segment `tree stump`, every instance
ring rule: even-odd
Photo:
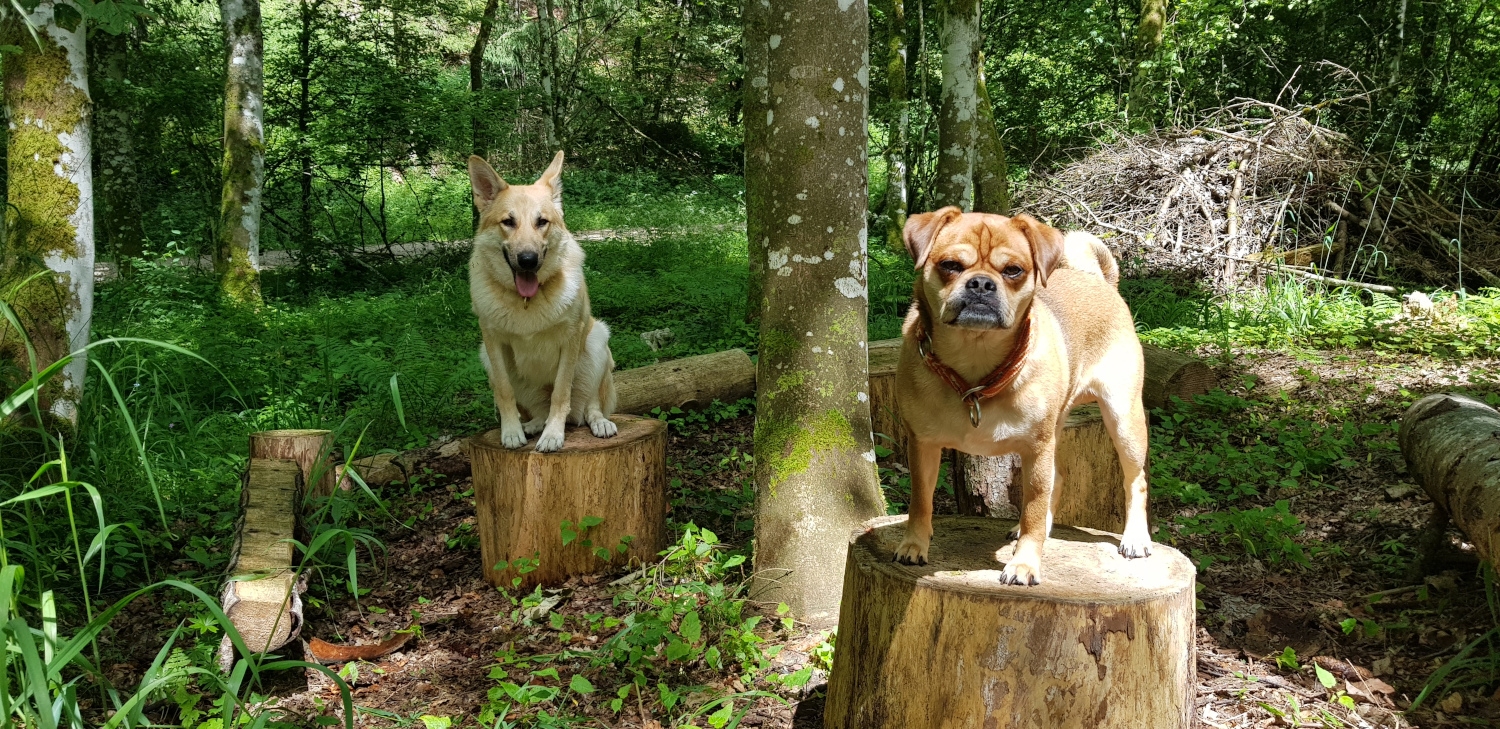
[[[334,445],[331,431],[314,429],[287,429],[251,433],[250,438],[249,454],[251,459],[287,459],[295,461],[301,467],[304,485],[308,492],[303,498],[325,498],[331,495],[338,484],[340,475],[329,459]]]
[[[872,341],[868,346],[869,388],[871,419],[875,445],[891,449],[902,459],[909,450],[907,432],[899,415],[896,394],[895,377],[901,354],[902,338]]]
[[[1084,527],[1117,533],[1124,530],[1127,499],[1122,472],[1114,445],[1097,406],[1087,405],[1076,409],[1070,413],[1057,449],[1057,467],[1061,485],[1055,494],[1054,523]],[[1020,483],[1020,458],[1013,455],[993,457],[954,453],[952,471],[960,514],[1009,518],[1016,518],[1019,513],[1020,488],[1012,485]]]
[[[615,373],[614,383],[617,394],[616,412],[643,414],[657,408],[705,409],[716,400],[726,403],[732,403],[755,394],[756,373],[754,364],[744,350],[735,349],[709,354],[682,358]]]
[[[1437,394],[1425,397],[1413,404],[1402,418],[1398,440],[1409,471],[1423,487],[1438,509],[1435,531],[1440,535],[1448,517],[1471,538],[1480,556],[1493,564],[1500,555],[1500,412],[1480,401],[1458,394]],[[1433,555],[1423,553],[1424,561]],[[1432,544],[1424,552],[1430,552]]]
[[[613,566],[652,561],[666,545],[666,424],[661,420],[620,415],[611,418],[619,427],[618,435],[605,439],[595,438],[586,426],[568,429],[563,448],[555,453],[537,453],[530,445],[514,450],[503,447],[498,428],[470,439],[478,528],[486,578],[494,585],[509,588],[518,576],[522,587],[559,583],[574,575],[597,573]],[[607,560],[595,551],[608,550]]]
[[[251,651],[262,652],[274,651],[297,636],[302,623],[302,607],[296,585],[294,546],[291,542],[296,524],[296,501],[302,489],[302,470],[294,460],[252,458],[241,488],[241,515],[237,522],[228,573],[231,577],[222,594],[222,607]],[[233,665],[234,649],[227,636],[221,642],[219,657],[221,668],[226,671]]]
[[[874,519],[851,536],[835,662],[824,711],[824,729],[935,729],[996,727],[1050,729],[1186,729],[1192,725],[1195,672],[1195,571],[1191,562],[1174,549],[1159,544],[1150,558],[1128,561],[1117,553],[1118,536],[1097,531],[1058,526],[1045,546],[1040,587],[1001,586],[998,574],[1015,547],[1006,536],[1015,521],[969,517],[937,517],[928,566],[914,567],[892,562],[892,554],[904,536],[905,516]]]

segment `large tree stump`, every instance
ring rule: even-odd
[[[249,454],[251,459],[287,459],[295,461],[302,470],[303,481],[308,492],[304,497],[325,498],[331,495],[339,482],[339,474],[330,458],[334,443],[331,431],[315,429],[288,429],[251,433],[250,438]]]
[[[743,349],[734,349],[710,354],[682,358],[615,373],[614,382],[618,400],[616,411],[622,413],[645,414],[657,407],[664,408],[703,409],[716,400],[726,403],[733,403],[743,398],[754,396],[756,379],[755,365]]]
[[[1123,475],[1114,445],[1096,405],[1079,407],[1070,413],[1057,449],[1057,464],[1060,486],[1055,495],[1054,523],[1085,527],[1118,533],[1124,530],[1127,499]],[[1014,455],[991,457],[954,452],[951,467],[960,514],[1009,518],[1018,517],[1020,501],[1020,458]]]
[[[891,559],[904,534],[904,516],[870,520],[850,540],[836,657],[824,711],[824,729],[932,729],[1002,727],[1010,729],[1186,729],[1191,726],[1195,678],[1195,567],[1178,551],[1159,544],[1150,558],[1128,561],[1117,553],[1117,535],[1059,526],[1046,544],[1040,587],[1001,586],[998,574],[1015,547],[1006,536],[1014,521],[968,517],[938,517],[927,566],[902,566]]]
[[[666,424],[660,420],[619,415],[611,417],[620,429],[614,438],[595,438],[586,427],[569,428],[562,451],[541,454],[529,446],[512,450],[502,446],[499,429],[471,438],[469,447],[476,498],[476,514],[485,574],[491,584],[509,588],[519,576],[523,587],[559,583],[574,575],[596,573],[613,566],[651,561],[666,544]],[[581,528],[589,516],[604,521],[588,528]],[[576,535],[565,543],[564,521]],[[607,561],[594,552],[599,549],[610,550]],[[628,537],[624,552],[618,549]]]
[[[289,459],[252,458],[241,488],[241,514],[237,522],[228,573],[230,577],[222,596],[223,608],[250,650],[262,653],[276,650],[297,636],[302,623],[302,606],[296,584],[293,537],[296,524],[297,499],[302,489],[303,477],[299,464]],[[221,667],[227,671],[234,661],[234,648],[226,635],[221,643],[219,658]]]
[[[1485,403],[1456,393],[1426,396],[1411,406],[1402,419],[1399,441],[1408,469],[1441,511],[1437,521],[1441,525],[1444,513],[1470,537],[1481,557],[1493,563],[1500,554],[1500,413]]]

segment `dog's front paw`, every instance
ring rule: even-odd
[[[1143,531],[1139,534],[1132,534],[1128,530],[1122,537],[1119,547],[1119,553],[1127,559],[1132,559],[1148,557],[1152,554],[1152,542],[1149,535]]]
[[[560,427],[548,427],[542,433],[537,442],[536,451],[541,452],[554,452],[560,450],[563,446],[565,438],[564,428]]]
[[[926,565],[930,539],[921,539],[913,535],[908,534],[901,544],[895,549],[894,561],[902,564],[913,565]]]
[[[540,433],[545,429],[546,423],[546,418],[535,418],[526,422],[521,426],[527,436],[534,436]]]
[[[588,422],[590,429],[594,436],[600,438],[607,438],[615,436],[618,431],[617,424],[608,418],[602,416]]]
[[[1000,583],[1004,585],[1011,585],[1032,586],[1040,584],[1040,571],[1039,560],[1015,558],[1006,565],[1000,576]]]
[[[520,425],[512,423],[502,424],[501,442],[503,446],[510,449],[515,449],[524,446],[527,440],[527,435]]]

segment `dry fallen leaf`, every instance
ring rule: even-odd
[[[1312,661],[1337,677],[1348,680],[1361,681],[1372,678],[1374,674],[1369,670],[1351,663],[1328,656],[1317,656]]]
[[[1457,692],[1452,693],[1439,704],[1439,708],[1444,712],[1450,715],[1458,715],[1463,706],[1463,696]]]
[[[1362,702],[1385,707],[1395,706],[1390,697],[1396,692],[1393,687],[1377,678],[1371,678],[1363,681],[1345,681],[1346,689],[1348,695]]]
[[[309,642],[307,652],[318,662],[326,665],[356,660],[369,660],[389,654],[401,648],[413,637],[414,633],[398,633],[391,638],[380,643],[352,646],[340,646],[331,644],[315,637]]]

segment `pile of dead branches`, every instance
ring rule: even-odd
[[[1435,192],[1431,179],[1361,147],[1351,138],[1318,123],[1329,103],[1290,109],[1261,101],[1241,100],[1209,115],[1199,125],[1122,138],[1051,174],[1037,178],[1017,192],[1016,207],[1062,226],[1099,233],[1121,258],[1153,270],[1191,270],[1220,291],[1258,279],[1275,270],[1310,279],[1345,281],[1384,291],[1377,281],[1470,288],[1500,284],[1500,211],[1477,208],[1471,197]]]

